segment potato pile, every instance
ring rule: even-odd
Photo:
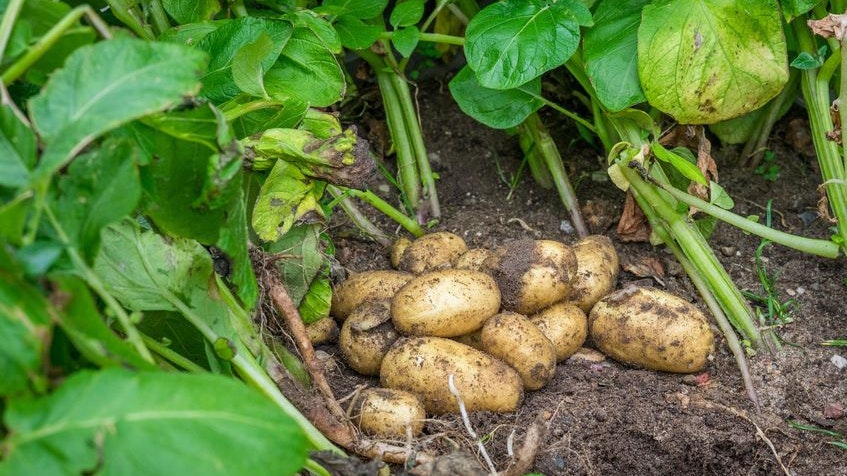
[[[457,393],[468,411],[515,412],[527,391],[542,389],[554,376],[556,364],[575,354],[590,334],[596,347],[610,357],[633,366],[670,372],[694,372],[702,368],[712,350],[714,337],[705,316],[694,306],[679,297],[651,288],[629,287],[613,292],[619,268],[618,257],[610,240],[602,236],[589,236],[570,246],[551,240],[518,240],[493,250],[469,249],[462,238],[449,232],[436,232],[412,241],[400,238],[393,247],[390,260],[396,270],[367,271],[353,275],[334,290],[331,314],[340,323],[339,348],[348,366],[365,375],[378,376],[382,386],[354,399],[353,414],[363,432],[384,437],[403,437],[421,432],[423,415],[458,412]],[[452,375],[455,391],[447,384]]]

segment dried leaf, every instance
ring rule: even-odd
[[[705,135],[705,128],[702,126],[695,126],[697,150],[697,166],[707,179],[707,180],[717,182],[718,178],[717,166],[711,155],[711,146],[710,142]],[[710,199],[708,187],[693,181],[689,186],[688,193],[707,201]],[[696,210],[692,208],[691,213],[693,214]]]
[[[847,31],[847,14],[828,14],[827,16],[819,20],[808,20],[807,24],[814,34],[821,36],[825,38],[835,37],[839,42],[843,40]]]
[[[661,261],[654,257],[644,255],[622,264],[622,268],[626,271],[631,273],[639,277],[648,277],[653,279],[662,286],[665,286],[664,279],[666,275],[665,269]]]
[[[647,218],[637,204],[631,193],[627,192],[623,210],[617,229],[620,240],[624,242],[644,242],[649,240],[651,230]]]

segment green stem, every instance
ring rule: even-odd
[[[274,108],[284,106],[282,102],[270,99],[258,99],[256,100],[230,107],[224,110],[224,115],[228,122],[231,122],[240,117],[255,111],[263,109]]]
[[[145,334],[140,333],[141,338],[147,347],[161,357],[184,370],[195,373],[208,373],[208,370],[191,361],[180,354],[170,349],[168,346]]]
[[[133,0],[106,0],[113,15],[133,31],[137,35],[141,38],[150,41],[155,40],[155,35],[151,27],[143,20],[142,15],[138,8],[137,3]]]
[[[369,204],[396,222],[417,238],[421,236],[425,233],[416,221],[411,219],[369,190],[359,190],[339,187],[339,190],[343,192],[359,199]]]
[[[150,11],[153,22],[153,26],[157,34],[157,36],[170,28],[171,26],[166,13],[160,1],[161,0],[149,0],[148,9]]]
[[[754,136],[747,143],[742,151],[741,156],[744,165],[750,168],[754,168],[758,166],[760,162],[774,126],[787,102],[795,100],[800,75],[797,69],[791,69],[788,82],[777,97],[769,103],[765,116],[760,120]]]
[[[531,91],[520,89],[524,92],[532,96],[540,101],[545,105],[555,110],[581,125],[594,134],[598,134],[594,125],[576,114],[568,110],[554,102],[547,99]]]
[[[465,45],[465,38],[453,35],[433,33],[420,33],[419,37],[419,41],[426,42],[438,43],[461,46]],[[379,38],[382,40],[390,40],[397,33],[393,31],[391,32],[385,32],[381,33]]]
[[[6,7],[2,20],[0,23],[0,62],[2,62],[3,57],[14,27],[15,23],[24,3],[24,0],[10,0]]]
[[[327,190],[335,199],[327,206],[333,208],[336,204],[340,206],[359,230],[370,237],[384,247],[390,246],[391,242],[388,236],[368,219],[362,213],[348,197],[348,193],[339,189],[338,186],[328,185]],[[399,214],[408,219],[402,213]]]

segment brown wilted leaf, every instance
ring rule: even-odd
[[[643,255],[633,260],[630,260],[622,264],[622,268],[626,271],[631,273],[636,276],[641,277],[648,277],[653,279],[662,286],[665,286],[664,277],[665,279],[666,273],[663,265],[657,258],[649,256]]]
[[[637,205],[630,191],[628,191],[626,195],[623,211],[617,227],[617,232],[621,241],[626,242],[639,242],[648,241],[650,236],[650,228],[648,219]]]
[[[807,24],[814,34],[821,36],[825,38],[835,37],[839,42],[843,40],[847,31],[847,15],[843,14],[828,14],[827,16],[819,20],[808,20]]]
[[[711,154],[711,146],[710,142],[705,135],[705,128],[702,126],[696,126],[697,146],[697,165],[707,180],[718,182],[718,177],[717,166]],[[707,201],[709,200],[709,187],[695,182],[691,182],[688,188],[688,193]],[[695,211],[692,207],[692,213]]]

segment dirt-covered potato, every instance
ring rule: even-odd
[[[503,362],[485,353],[449,339],[434,337],[400,338],[384,357],[379,379],[384,387],[409,391],[421,399],[427,412],[431,414],[455,413],[459,410],[454,395],[450,392],[448,381],[450,375],[454,375],[454,383],[468,411],[483,410],[498,412],[511,412],[518,408],[523,398],[523,388],[520,377],[515,370]]]
[[[502,360],[515,369],[521,377],[525,390],[537,390],[547,384],[554,374],[556,363],[556,351],[550,340],[526,317],[517,313],[506,311],[488,319],[482,329],[481,336],[484,351]]]
[[[440,269],[451,268],[458,258],[467,251],[467,246],[464,240],[459,236],[449,232],[435,232],[416,239],[407,246],[400,257],[397,268],[415,274],[419,274]]]
[[[619,270],[619,261],[617,253],[611,241],[608,237],[600,235],[591,235],[580,240],[571,247],[576,256],[578,265],[576,275],[573,280],[569,301],[580,307],[584,312],[588,313],[595,303],[614,289]]]
[[[562,302],[553,305],[529,317],[530,321],[538,327],[541,331],[551,342],[555,349],[557,362],[564,361],[578,350],[585,342],[588,332],[587,315],[575,304]]]
[[[390,256],[390,263],[395,269],[399,267],[400,261],[402,256],[406,249],[412,242],[412,241],[404,237],[399,237],[392,245]]]
[[[307,336],[312,344],[316,345],[333,342],[337,340],[339,332],[338,326],[335,320],[330,317],[325,317],[305,325]]]
[[[713,348],[714,336],[707,319],[695,306],[679,297],[658,289],[629,286],[608,295],[595,304],[589,316],[590,335],[598,349],[614,359],[639,367],[668,372],[687,373],[696,372],[703,368]]]
[[[481,334],[482,328],[473,332],[454,337],[452,339],[458,342],[476,349],[484,351]]]
[[[350,313],[363,302],[380,300],[392,298],[396,292],[415,276],[405,272],[390,270],[377,270],[358,273],[352,275],[333,290],[330,314],[340,321],[345,320]]]
[[[491,256],[484,261],[483,269],[494,277],[502,293],[502,305],[504,309],[526,315],[531,314],[567,297],[571,287],[571,282],[577,270],[577,261],[574,252],[565,244],[550,240],[520,240],[505,245],[494,251]]]
[[[358,393],[351,404],[351,415],[354,423],[365,434],[383,438],[406,439],[407,431],[411,437],[421,434],[426,416],[424,408],[419,399],[412,393],[400,390],[383,388],[369,388]]]
[[[483,262],[492,254],[491,250],[484,248],[473,248],[462,254],[457,260],[454,267],[458,269],[467,269],[479,271],[483,269],[482,266]]]
[[[339,337],[339,348],[346,363],[354,370],[364,375],[378,375],[383,358],[391,346],[399,337],[391,322],[390,306],[388,300],[367,302],[363,303],[352,312],[342,325]]]
[[[500,306],[500,292],[492,277],[479,271],[452,269],[445,269],[424,274],[416,277],[398,291],[392,300],[391,311],[393,321],[397,330],[404,335],[450,337],[466,334],[480,328],[486,319],[497,313]]]

